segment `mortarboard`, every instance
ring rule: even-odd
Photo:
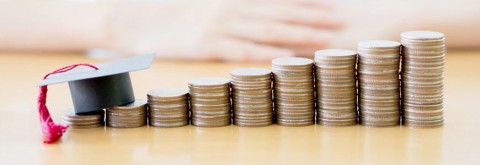
[[[75,113],[87,113],[96,111],[115,106],[124,105],[132,102],[135,100],[129,72],[138,70],[147,69],[151,64],[154,58],[155,54],[148,54],[122,59],[93,66],[88,64],[78,64],[65,67],[57,70],[45,76],[43,81],[38,84],[40,88],[40,94],[38,100],[38,105],[44,138],[44,143],[51,143],[58,139],[67,127],[60,125],[56,125],[50,117],[46,104],[46,99],[47,85],[68,82],[73,103]],[[79,66],[89,66],[87,67],[77,67]]]

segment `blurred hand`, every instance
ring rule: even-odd
[[[134,53],[139,53],[157,51],[159,58],[176,58],[200,60],[254,61],[270,60],[279,57],[286,57],[303,54],[313,55],[314,50],[327,47],[331,42],[333,32],[342,27],[342,22],[337,16],[331,4],[323,0],[204,0],[200,1],[194,1],[179,5],[166,7],[165,4],[157,4],[140,7],[131,11],[132,5],[125,6],[124,10],[116,10],[123,15],[118,17],[120,20],[116,20],[113,27],[118,29],[112,31],[114,42],[115,47]]]

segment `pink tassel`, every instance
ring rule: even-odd
[[[66,130],[67,130],[68,126],[64,126],[59,124],[55,124],[52,118],[46,105],[46,101],[48,89],[47,86],[40,86],[40,88],[37,105],[38,105],[38,110],[42,129],[43,137],[43,142],[49,144],[54,142],[60,138]],[[49,76],[54,74],[66,72],[75,68],[79,66],[87,66],[92,68],[96,70],[98,70],[99,69],[95,66],[88,64],[75,64],[73,65],[67,66],[56,70],[46,75],[45,75],[43,79],[45,79]]]

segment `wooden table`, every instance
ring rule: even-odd
[[[250,128],[231,126],[216,128],[201,128],[190,126],[175,128],[164,128],[146,127],[127,129],[102,128],[78,130],[70,129],[59,142],[51,145],[43,145],[36,106],[36,99],[38,92],[36,85],[45,73],[65,65],[80,62],[98,63],[81,55],[67,54],[20,54],[6,53],[0,54],[1,95],[0,122],[0,164],[71,164],[112,163],[186,164],[333,164],[476,164],[480,153],[480,51],[451,51],[447,58],[445,86],[445,127],[435,129],[411,129],[404,127],[382,128],[367,128],[362,126],[342,127],[324,127],[319,125],[303,127],[283,127],[276,125],[258,128]],[[136,98],[144,98],[147,90],[162,87],[186,88],[188,79],[204,76],[228,76],[229,69],[241,67],[256,66],[269,68],[270,63],[228,63],[206,62],[156,61],[151,69],[131,73]],[[56,122],[61,122],[62,111],[72,106],[67,84],[49,86],[48,105]]]

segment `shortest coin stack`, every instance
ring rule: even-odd
[[[269,69],[259,68],[241,68],[232,70],[230,73],[232,80],[232,94],[233,108],[234,124],[240,126],[248,126],[255,127],[271,125],[272,123],[273,112],[271,83],[272,83],[271,71]]]
[[[100,127],[104,126],[104,113],[106,113],[102,110],[93,112],[86,114],[75,114],[73,110],[69,110],[64,114],[63,118],[63,122],[68,125],[72,128],[91,128]]]
[[[111,127],[122,128],[129,128],[138,127],[146,125],[147,119],[147,104],[145,100],[135,100],[135,101],[129,104],[121,106],[117,106],[112,108],[108,108],[106,112],[107,118],[106,116],[107,125]]]
[[[148,92],[147,96],[149,105],[149,124],[153,126],[160,127],[175,127],[187,125],[189,124],[188,90],[180,89],[155,89]]]

